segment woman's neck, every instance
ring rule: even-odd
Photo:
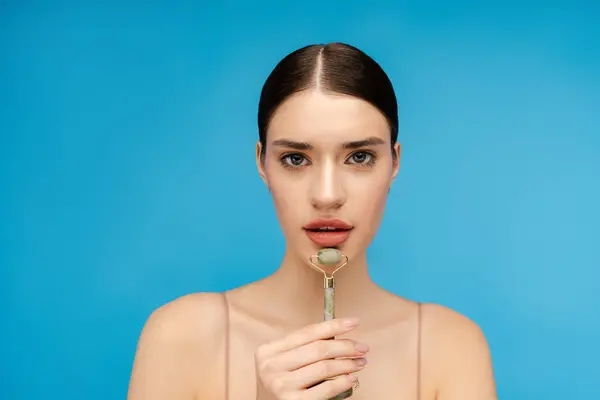
[[[291,324],[305,325],[311,323],[318,322],[323,319],[323,308],[324,278],[323,274],[311,268],[308,260],[301,260],[291,252],[287,252],[279,269],[272,275],[262,282],[266,293],[277,301],[270,302],[269,308],[280,315]],[[368,300],[380,292],[379,288],[371,279],[369,275],[366,260],[366,254],[350,260],[347,265],[335,273],[335,291],[336,317],[363,317],[373,307]]]

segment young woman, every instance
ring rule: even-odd
[[[274,69],[262,89],[258,112],[259,140],[255,149],[258,171],[273,198],[275,210],[286,239],[286,252],[279,269],[267,278],[224,293],[201,293],[184,296],[154,311],[142,331],[130,382],[128,400],[286,400],[290,399],[327,400],[355,386],[353,399],[484,400],[497,399],[490,354],[484,335],[475,323],[444,306],[416,303],[383,290],[370,279],[365,254],[380,225],[388,194],[399,169],[400,151],[396,97],[391,82],[378,64],[360,50],[343,43],[307,46],[288,55]],[[323,276],[311,269],[309,258],[325,247],[338,248],[350,262],[336,276],[336,319],[323,322]]]

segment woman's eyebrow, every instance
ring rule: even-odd
[[[355,149],[369,146],[380,145],[385,144],[385,141],[379,138],[375,137],[370,137],[365,139],[361,140],[345,142],[342,146],[343,148],[348,149]]]
[[[309,150],[313,149],[313,146],[306,142],[300,142],[287,139],[279,139],[272,142],[272,146],[291,148],[297,150]]]
[[[356,149],[369,146],[380,145],[385,144],[385,141],[379,138],[375,137],[369,137],[369,138],[353,141],[344,142],[341,146],[345,149]],[[297,150],[310,150],[314,148],[310,143],[306,142],[300,142],[288,139],[279,139],[272,142],[273,146],[289,148]]]

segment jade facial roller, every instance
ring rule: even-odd
[[[325,248],[320,250],[317,254],[310,257],[310,263],[314,269],[322,273],[324,277],[324,320],[327,321],[335,318],[335,285],[334,274],[348,264],[348,257],[344,255],[338,250],[333,248]],[[328,400],[337,400],[346,399],[352,396],[353,392],[358,386],[356,383],[355,386]],[[319,265],[327,266],[328,267],[337,266],[329,276]]]

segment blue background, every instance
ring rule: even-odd
[[[386,288],[414,300],[437,302],[454,308],[481,324],[492,348],[499,393],[502,399],[599,399],[600,275],[600,6],[592,1],[532,2],[420,1],[319,3],[313,2],[224,2],[219,6],[123,2],[3,2],[0,11],[0,174],[2,192],[0,207],[2,329],[0,343],[2,399],[124,399],[138,334],[151,310],[190,291],[222,291],[265,276],[278,266],[284,244],[267,191],[255,171],[256,111],[261,85],[277,61],[292,50],[313,42],[344,41],[360,47],[382,64],[394,82],[398,94],[403,152],[401,172],[391,193],[387,216],[369,254],[374,279]]]

